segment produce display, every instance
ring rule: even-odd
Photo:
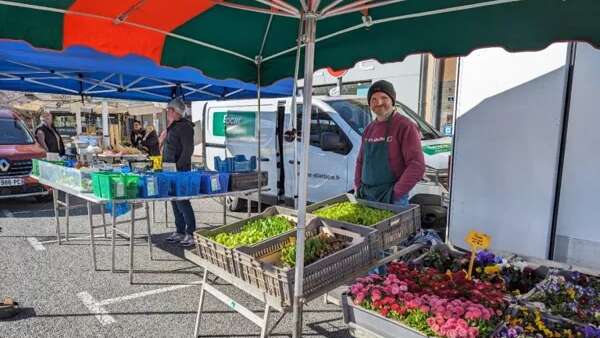
[[[591,326],[585,327],[578,327],[572,324],[544,317],[540,311],[535,309],[529,309],[525,307],[515,307],[505,318],[505,324],[501,328],[494,336],[496,338],[536,338],[540,337],[573,338],[591,338],[600,337],[600,330]]]
[[[307,239],[305,242],[304,261],[305,266],[310,264],[320,259],[328,256],[348,246],[350,242],[340,236],[336,236],[328,235],[323,233],[315,237]],[[288,244],[282,249],[281,256],[281,260],[284,265],[291,268],[295,267],[296,247],[296,239],[292,237],[289,244]]]
[[[389,264],[385,275],[372,274],[357,281],[350,289],[350,294],[355,304],[378,313],[383,316],[396,320],[429,336],[444,337],[489,337],[500,322],[503,311],[507,305],[503,297],[503,285],[477,280],[467,280],[465,271],[445,273],[432,268],[411,266],[403,262],[394,262]]]
[[[600,338],[600,278],[576,272],[537,266],[516,256],[507,259],[488,251],[481,251],[476,254],[472,280],[466,278],[470,255],[459,251],[451,250],[446,246],[434,246],[425,254],[409,262],[393,262],[388,265],[386,274],[380,275],[373,274],[357,280],[347,293],[355,305],[396,321],[403,325],[419,331],[424,336],[436,337],[549,338]]]
[[[221,233],[211,238],[215,241],[229,248],[234,248],[242,246],[255,244],[264,240],[278,235],[293,229],[296,225],[284,216],[269,216],[250,221],[243,226],[240,232],[233,233],[227,232]]]
[[[493,253],[489,251],[479,251],[476,256],[473,273],[474,278],[492,282],[500,282],[504,283],[506,290],[513,295],[520,295],[529,292],[533,287],[544,279],[543,269],[535,269],[526,262],[516,260],[509,262],[501,256],[497,256]],[[451,252],[447,246],[435,246],[421,261],[424,266],[435,268],[440,271],[450,271],[454,272],[468,269],[470,254],[454,251]]]
[[[143,153],[139,150],[139,149],[127,146],[120,145],[116,145],[113,150],[105,150],[102,154],[102,155],[111,156],[120,155],[118,156],[125,155],[138,155]]]
[[[600,327],[600,278],[590,276],[576,272],[563,272],[561,273],[554,273],[543,283],[537,286],[536,290],[528,300],[532,302],[540,302],[551,314],[561,316],[580,323],[589,323]]]
[[[347,201],[333,204],[317,210],[313,213],[318,216],[329,219],[347,222],[349,223],[362,225],[371,226],[394,215],[392,211],[373,208],[356,203]]]

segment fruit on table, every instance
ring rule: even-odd
[[[252,245],[274,236],[281,234],[294,228],[296,226],[292,222],[283,216],[270,216],[253,220],[245,224],[242,228],[240,232],[234,233],[227,232],[221,233],[213,237],[213,240],[229,248],[233,248],[245,245]]]
[[[393,211],[373,208],[356,203],[350,202],[347,201],[333,204],[317,210],[313,213],[323,218],[347,222],[349,223],[370,226],[394,215]]]
[[[307,239],[305,243],[304,260],[304,266],[308,265],[320,259],[328,256],[346,247],[350,242],[338,236],[332,236],[323,233],[315,237]],[[282,263],[287,266],[292,268],[295,267],[296,247],[295,238],[292,238],[289,244],[288,244],[282,249],[281,258]]]

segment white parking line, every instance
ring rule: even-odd
[[[186,288],[197,285],[202,283],[202,281],[198,281],[188,284],[176,285],[159,289],[152,290],[136,293],[130,295],[118,297],[101,301],[96,304],[102,306],[110,304],[118,303],[130,300],[167,292],[181,289]]]
[[[148,296],[195,286],[202,283],[202,281],[198,281],[188,284],[181,284],[158,289],[140,292],[129,295],[98,301],[91,296],[88,292],[79,292],[77,295],[91,313],[95,315],[102,325],[106,325],[115,323],[115,320],[104,307],[106,305],[114,304],[131,300]]]
[[[36,238],[32,237],[28,237],[27,240],[33,248],[37,251],[44,251],[45,249],[45,248],[42,243],[39,242]]]
[[[13,218],[14,216],[14,215],[10,210],[6,209],[1,209],[1,210],[5,217],[9,218]]]
[[[89,293],[85,292],[81,292],[77,294],[77,295],[92,314],[96,315],[95,316],[103,326],[115,323],[115,319],[111,316],[108,313]]]

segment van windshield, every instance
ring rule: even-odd
[[[334,110],[338,112],[343,119],[350,125],[353,130],[362,135],[366,127],[373,119],[371,112],[366,99],[340,99],[338,100],[328,100],[327,102]],[[396,103],[397,111],[401,113],[415,123],[420,129],[422,136],[421,135],[422,140],[428,140],[443,137],[437,131],[423,120],[413,111],[411,109],[400,103]]]
[[[0,118],[0,129],[3,133],[0,133],[0,145],[24,145],[33,144],[34,142],[33,138],[25,126],[21,121],[17,119],[7,118]]]

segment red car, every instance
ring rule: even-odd
[[[37,158],[45,158],[46,154],[44,149],[36,142],[35,138],[27,128],[18,114],[10,110],[4,109],[0,109],[0,199],[26,197],[34,197],[39,201],[47,200],[49,196],[49,191],[42,186],[34,179],[29,176],[32,169],[32,159]]]

